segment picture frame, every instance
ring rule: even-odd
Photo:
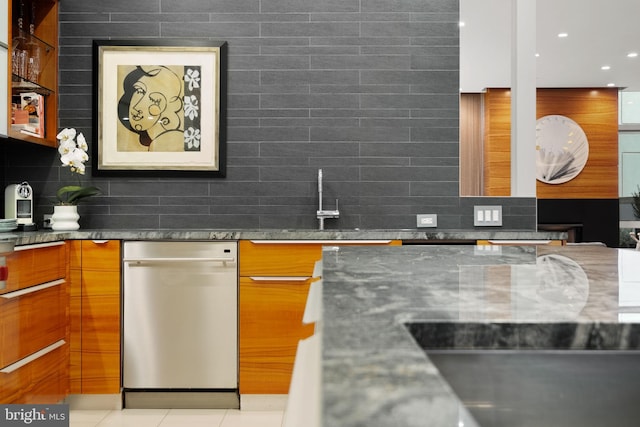
[[[142,40],[93,40],[93,115],[92,176],[168,177],[179,176],[226,177],[226,143],[227,43],[223,41],[180,39],[148,39]]]

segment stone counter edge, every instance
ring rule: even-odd
[[[5,239],[16,238],[16,245],[24,245],[46,243],[65,240],[400,240],[424,244],[448,241],[503,240],[566,240],[567,232],[561,232],[510,230],[436,230],[432,231],[410,230],[278,230],[231,230],[213,229],[211,230],[82,230],[66,232],[42,231],[8,233],[1,237]]]

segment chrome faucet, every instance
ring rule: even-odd
[[[317,211],[317,217],[319,221],[319,230],[324,230],[324,220],[327,218],[339,218],[338,199],[336,199],[336,205],[335,210],[323,210],[323,184],[322,182],[323,178],[322,169],[318,169],[318,189],[319,203],[319,207]]]

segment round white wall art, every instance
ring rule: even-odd
[[[585,132],[576,122],[566,116],[558,115],[548,115],[537,120],[536,127],[536,148],[537,152],[536,163],[536,177],[539,181],[550,184],[562,184],[575,178],[585,167],[589,153],[589,145]]]

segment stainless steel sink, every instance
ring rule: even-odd
[[[573,427],[640,426],[640,351],[560,350],[425,350],[428,356],[481,427]]]

